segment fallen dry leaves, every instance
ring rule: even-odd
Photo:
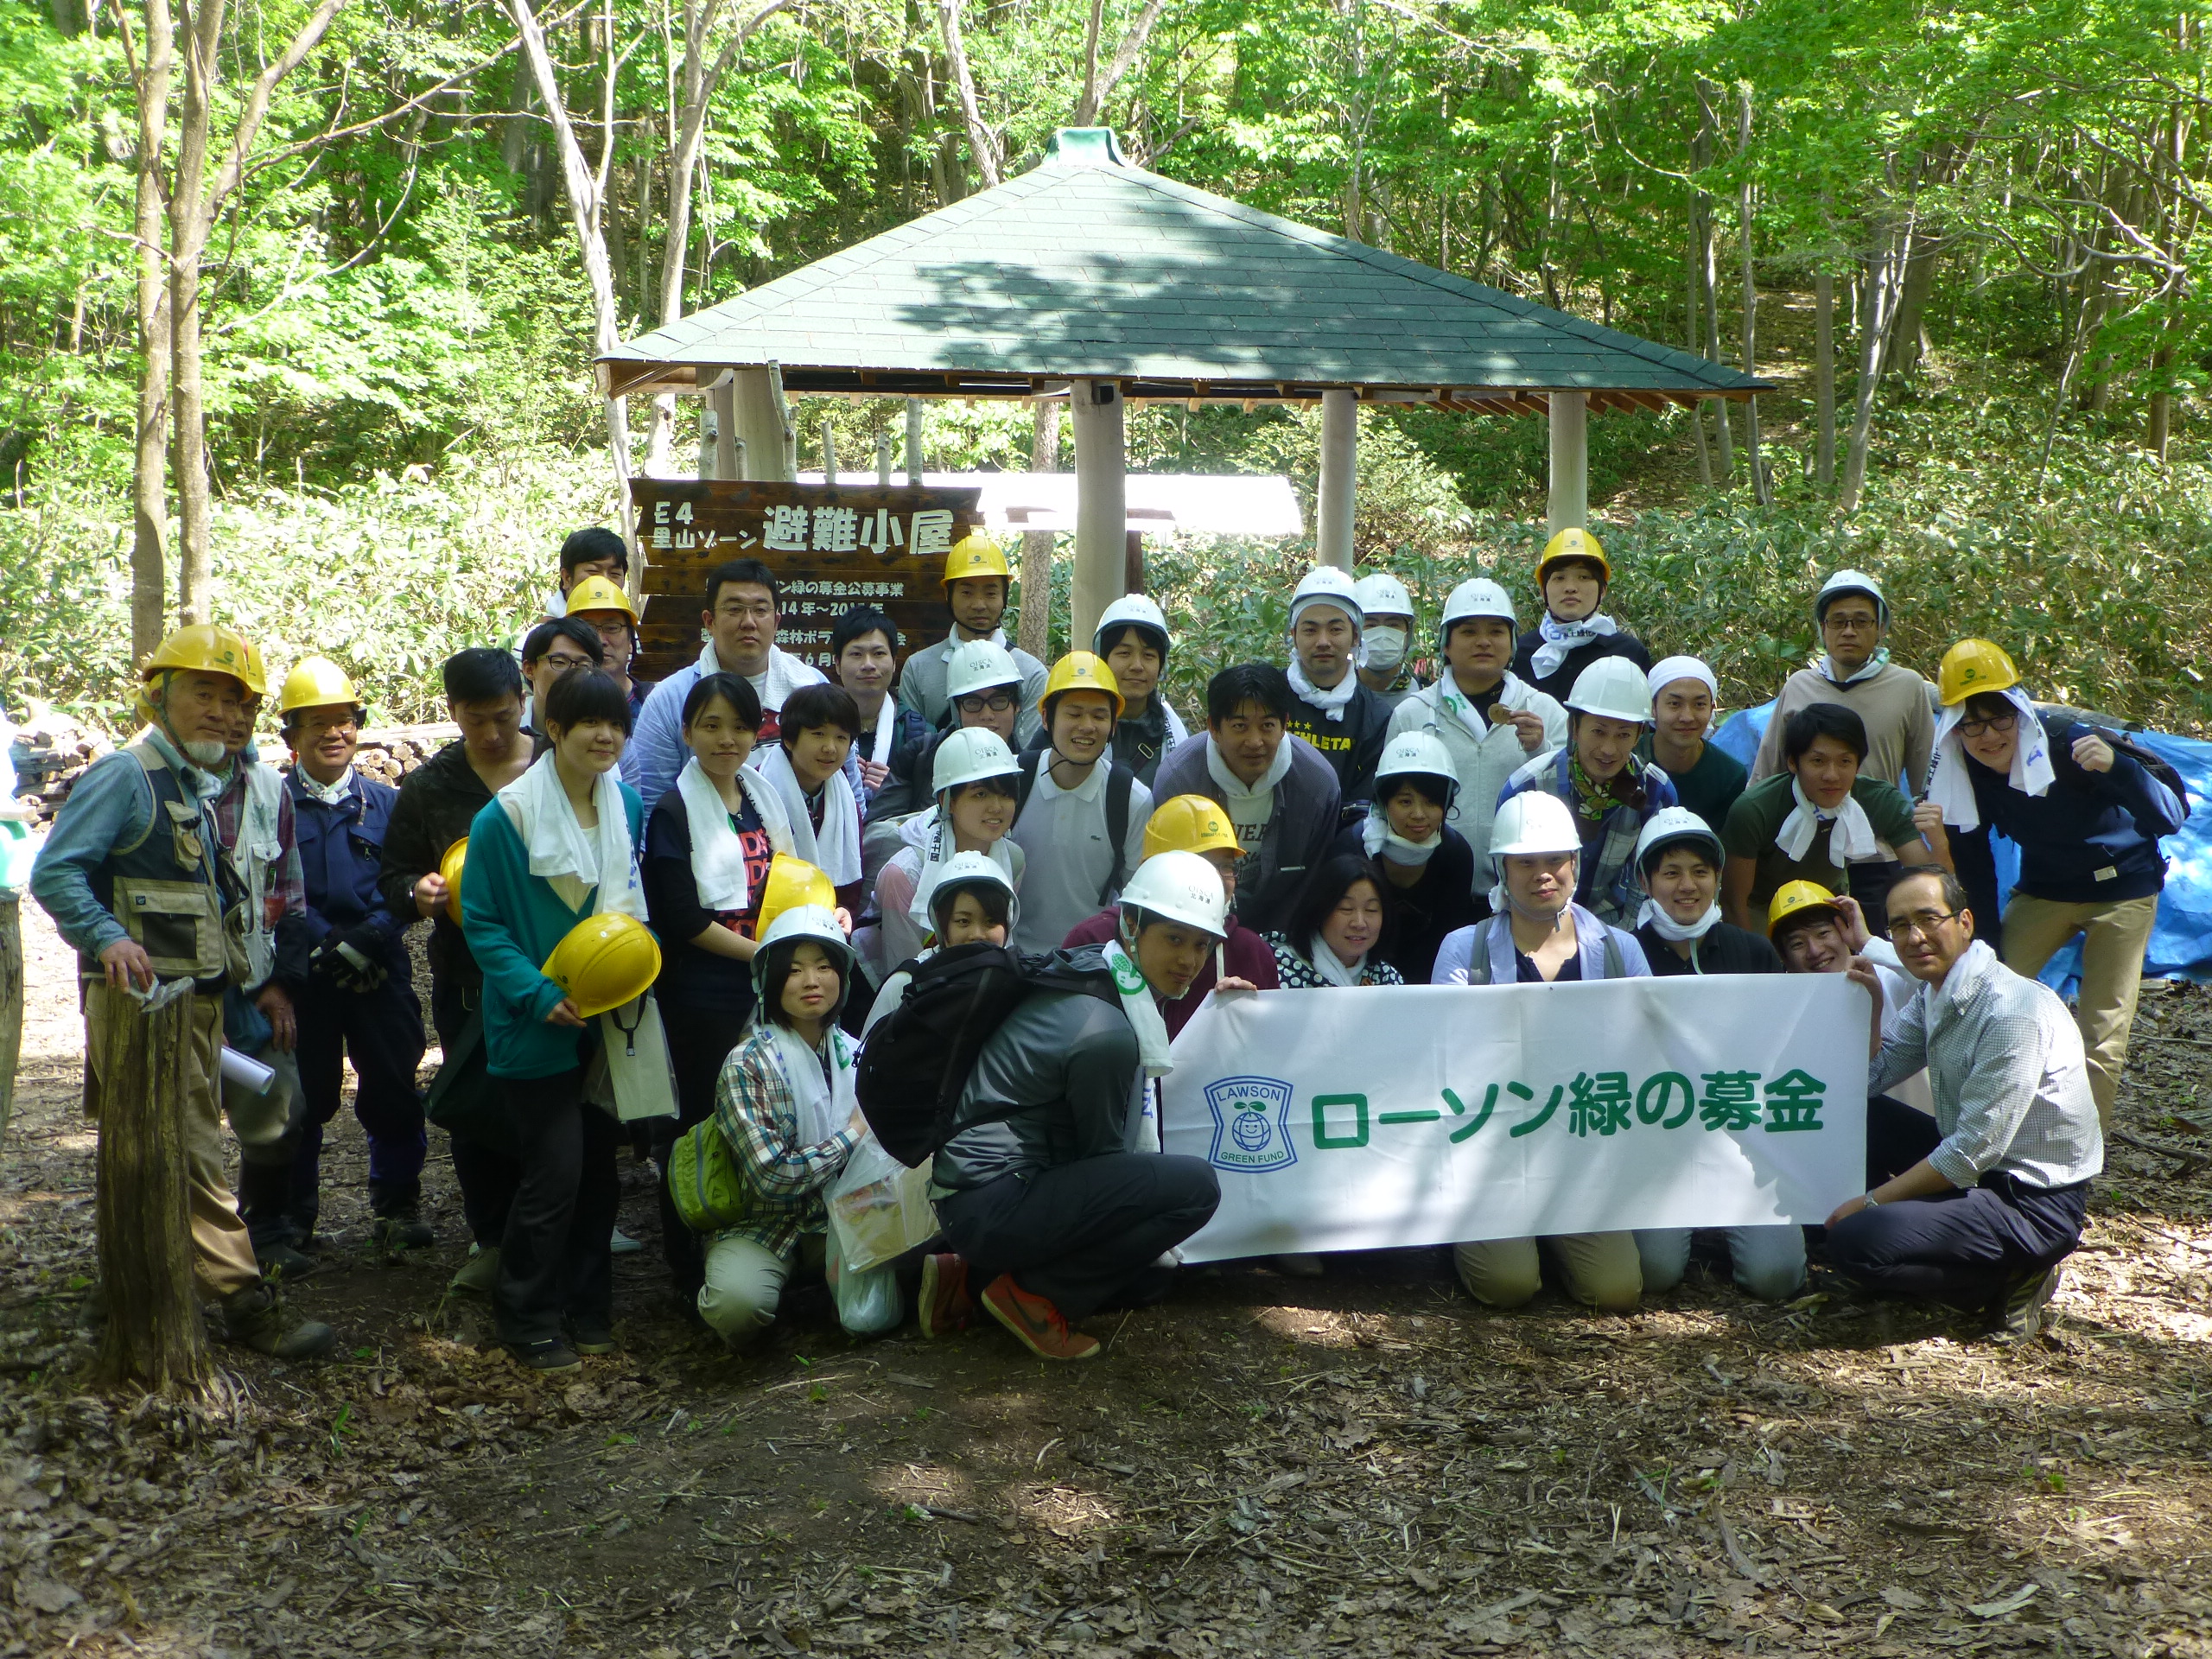
[[[2202,1110],[2212,995],[2181,988],[2146,996],[2120,1143],[2063,1295],[2060,1337],[2018,1354],[1990,1348],[1938,1316],[1859,1300],[1826,1274],[1787,1308],[1749,1304],[1711,1271],[1626,1319],[1591,1317],[1552,1298],[1511,1317],[1476,1310],[1429,1250],[1338,1259],[1319,1281],[1238,1269],[1190,1281],[1168,1306],[1098,1320],[1108,1356],[1065,1370],[1023,1360],[995,1330],[941,1344],[846,1341],[819,1292],[800,1294],[767,1351],[741,1363],[721,1356],[675,1314],[649,1254],[618,1259],[626,1351],[562,1384],[531,1381],[482,1346],[481,1310],[441,1295],[458,1248],[395,1264],[368,1252],[359,1129],[339,1123],[327,1162],[327,1267],[294,1294],[345,1336],[335,1363],[285,1368],[224,1349],[229,1392],[206,1412],[85,1395],[74,1377],[89,1349],[91,1138],[73,1116],[75,1048],[64,953],[26,916],[37,995],[0,1214],[0,1653],[320,1654],[611,1653],[663,1659],[798,1652],[1344,1655],[2050,1652],[2140,1656],[2212,1652],[2205,1341],[2212,1292]],[[434,1160],[431,1215],[445,1241],[462,1236],[448,1173]],[[625,1228],[651,1235],[650,1188],[626,1165]]]

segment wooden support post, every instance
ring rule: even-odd
[[[1123,590],[1125,594],[1142,594],[1146,592],[1145,562],[1142,532],[1133,530],[1127,532]]]
[[[922,398],[910,397],[906,401],[906,471],[909,485],[922,484],[925,470],[924,443],[924,410]]]
[[[1077,643],[1091,639],[1105,607],[1122,594],[1127,558],[1125,404],[1117,382],[1077,378],[1071,385],[1077,483],[1077,506],[1070,640]]]
[[[838,482],[836,450],[833,427],[826,413],[822,422],[821,435],[823,480],[825,484],[835,485]]]
[[[1587,527],[1586,394],[1578,391],[1554,391],[1548,395],[1549,483],[1547,536],[1554,536],[1564,529]]]
[[[888,430],[877,434],[877,474],[879,486],[887,487],[892,484],[893,461],[892,456],[893,441]]]
[[[1053,594],[1052,574],[1057,537],[1050,531],[1028,531],[1022,535],[1020,571],[1023,601],[1017,631],[1019,647],[1041,660],[1050,658],[1050,626]],[[1033,427],[1029,470],[1033,473],[1057,473],[1060,444],[1060,401],[1051,398],[1035,398],[1032,404]]]
[[[714,476],[719,480],[734,481],[745,478],[740,457],[741,435],[737,430],[736,388],[734,375],[725,375],[712,388],[709,394],[715,417],[715,464]]]
[[[731,475],[766,481],[791,481],[795,470],[789,465],[791,435],[781,392],[779,372],[772,367],[734,371],[732,389],[735,435],[744,446],[744,471]]]
[[[720,417],[710,393],[706,407],[702,411],[696,476],[702,481],[713,480],[717,475],[717,457],[719,451]]]
[[[1323,393],[1319,486],[1316,509],[1316,562],[1350,571],[1354,566],[1354,534],[1357,476],[1357,410],[1356,394],[1350,390],[1331,389]]]
[[[106,1384],[194,1395],[206,1388],[213,1375],[202,1323],[195,1304],[183,1122],[195,999],[186,993],[148,1014],[129,995],[95,988],[89,1004],[91,1057],[98,1079],[97,1220],[99,1262],[108,1312],[98,1360],[98,1371]]]

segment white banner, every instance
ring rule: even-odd
[[[1223,1200],[1212,1221],[1182,1248],[1189,1262],[1630,1229],[1818,1223],[1863,1187],[1869,997],[1839,974],[1637,979],[1570,984],[1294,990],[1211,998],[1178,1037],[1163,1097],[1166,1152],[1208,1159],[1220,1177]]]

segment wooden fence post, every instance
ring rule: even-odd
[[[126,994],[96,994],[89,1037],[99,1077],[99,1118],[97,1160],[99,1254],[108,1313],[96,1368],[103,1382],[175,1395],[196,1396],[213,1379],[206,1335],[195,1300],[183,1123],[194,999],[186,994],[147,1014]]]
[[[16,1074],[18,1067],[24,1007],[24,961],[20,932],[20,900],[14,893],[0,891],[0,1147],[3,1147],[11,1116]]]

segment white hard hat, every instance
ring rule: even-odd
[[[987,727],[961,728],[947,734],[938,743],[932,762],[931,792],[938,797],[959,785],[995,777],[1020,776],[1019,762],[1002,738]]]
[[[1397,577],[1387,572],[1376,572],[1360,578],[1354,587],[1355,596],[1365,616],[1389,615],[1412,617],[1416,614],[1414,604],[1408,589]]]
[[[1646,868],[1654,854],[1671,844],[1694,840],[1709,853],[1713,866],[1718,869],[1725,861],[1725,849],[1719,836],[1703,818],[1691,810],[1677,805],[1661,809],[1646,822],[1638,836],[1634,855],[1634,867],[1640,874]]]
[[[1517,628],[1517,617],[1511,597],[1502,585],[1487,578],[1474,578],[1457,585],[1447,596],[1440,621],[1440,633],[1447,641],[1453,625],[1464,620],[1481,619],[1500,620]]]
[[[1134,907],[1159,918],[1196,927],[1218,938],[1226,936],[1228,900],[1222,878],[1212,864],[1198,854],[1172,849],[1154,855],[1141,864],[1120,894],[1119,905],[1124,914]]]
[[[956,646],[947,663],[947,697],[953,699],[1004,684],[1018,687],[1022,683],[1022,672],[1007,649],[988,639],[962,641]]]
[[[1570,710],[1649,725],[1653,720],[1652,696],[1643,671],[1627,658],[1610,655],[1590,663],[1577,677],[1565,703]]]
[[[1428,776],[1446,779],[1455,795],[1460,780],[1454,763],[1443,741],[1428,731],[1412,731],[1390,740],[1381,755],[1375,775],[1377,785],[1388,778],[1409,775]],[[1380,800],[1383,792],[1378,788],[1376,798]]]
[[[1828,605],[1837,597],[1846,594],[1857,594],[1872,599],[1876,606],[1878,623],[1886,626],[1890,613],[1885,596],[1878,581],[1865,572],[1847,569],[1836,572],[1825,582],[1816,594],[1813,607],[1816,622],[1822,620]]]
[[[1172,642],[1165,616],[1158,604],[1146,594],[1132,594],[1117,598],[1103,612],[1095,632],[1091,648],[1101,657],[1107,653],[1109,638],[1132,626],[1157,633],[1163,655],[1169,650]]]
[[[839,965],[846,987],[849,988],[855,952],[850,941],[839,924],[835,910],[817,905],[794,906],[778,914],[760,938],[752,961],[756,993],[765,999],[768,992],[766,983],[772,948],[787,941],[804,940],[820,944]]]
[[[1344,612],[1356,629],[1363,626],[1363,611],[1357,595],[1354,581],[1347,572],[1332,565],[1319,565],[1310,569],[1294,591],[1289,613],[1289,623],[1294,628],[1305,610],[1315,605],[1329,605]]]
[[[1508,798],[1498,809],[1492,827],[1489,850],[1493,860],[1510,855],[1580,853],[1581,838],[1572,809],[1560,798],[1540,789],[1528,789]]]
[[[1018,901],[1010,877],[998,861],[984,852],[970,851],[958,853],[938,867],[927,896],[927,909],[934,924],[940,898],[952,895],[960,888],[979,885],[990,885],[1000,888],[1007,894],[1009,927],[1019,918]]]

